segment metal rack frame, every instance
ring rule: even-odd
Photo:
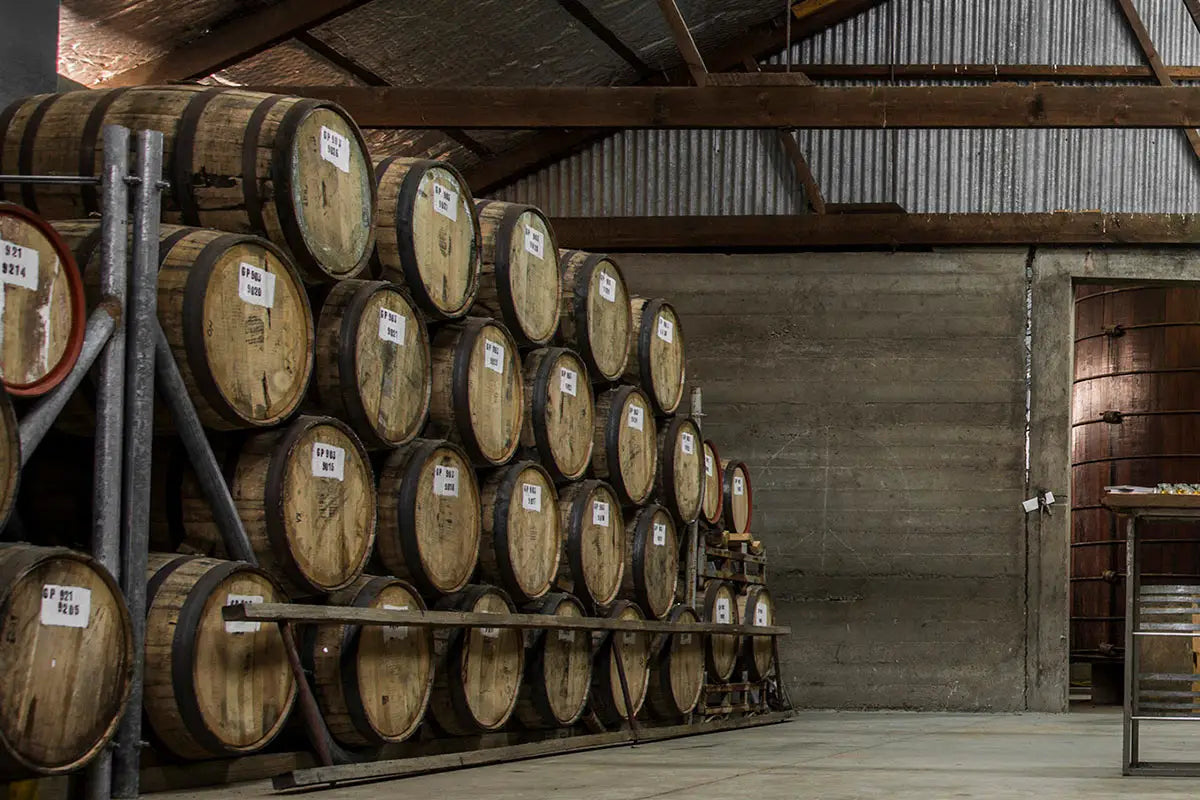
[[[1140,727],[1143,722],[1200,722],[1200,706],[1195,706],[1197,714],[1147,713],[1163,703],[1145,703],[1142,695],[1140,665],[1138,639],[1149,637],[1177,637],[1200,638],[1200,622],[1194,621],[1194,615],[1200,615],[1200,586],[1142,586],[1139,527],[1142,522],[1173,522],[1200,523],[1200,496],[1142,494],[1138,495],[1110,494],[1104,498],[1104,506],[1126,516],[1126,596],[1125,613],[1124,684],[1122,774],[1128,776],[1200,777],[1200,761],[1170,762],[1146,762],[1140,758]],[[1157,676],[1172,680],[1200,683],[1200,675]],[[1187,621],[1170,621],[1171,615],[1183,615]],[[1144,621],[1144,616],[1159,617],[1158,621]]]

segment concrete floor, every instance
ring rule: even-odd
[[[942,800],[946,798],[1195,798],[1200,779],[1124,778],[1120,776],[1121,735],[1119,710],[1107,709],[1066,714],[973,714],[806,712],[784,724],[657,743],[581,753],[317,792],[319,800],[361,800],[406,796],[446,800],[647,800],[658,797],[685,800],[779,800],[814,797],[823,800]],[[1149,760],[1200,760],[1200,727],[1186,724],[1143,728],[1143,757]],[[268,782],[224,789],[157,795],[164,798],[254,798],[272,795]]]

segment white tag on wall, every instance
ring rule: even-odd
[[[383,626],[383,638],[385,642],[396,640],[402,640],[407,638],[409,630],[407,626]],[[408,611],[410,606],[405,605],[403,606],[384,604],[383,608],[387,610]]]
[[[270,272],[247,263],[241,262],[239,269],[238,295],[246,303],[272,309],[274,302],[276,276]]]
[[[0,283],[17,286],[34,291],[38,288],[39,270],[39,253],[36,249],[0,239]]]
[[[348,138],[322,125],[321,130],[320,152],[321,158],[332,164],[345,174],[350,172],[350,147]]]
[[[505,352],[504,346],[489,339],[485,339],[485,368],[493,371],[499,374],[503,374],[504,370]]]
[[[225,621],[224,626],[226,632],[237,634],[258,632],[261,628],[261,623],[254,621]],[[225,605],[237,605],[260,604],[264,602],[264,596],[250,595],[227,594]]]
[[[522,483],[522,507],[526,510],[533,512],[541,512],[541,486],[534,484]]]
[[[644,430],[644,409],[639,405],[634,403],[629,406],[627,424],[631,428],[640,431]]]
[[[666,539],[667,527],[665,523],[653,523],[653,531],[652,536],[653,544],[657,546],[664,546],[666,543]]]
[[[729,598],[723,597],[718,597],[715,606],[715,622],[719,624],[730,624],[731,620],[731,606]]]
[[[379,338],[384,341],[392,342],[398,345],[405,345],[406,318],[397,312],[381,307],[379,311]]]
[[[91,590],[81,587],[50,584],[44,584],[42,588],[42,597],[40,615],[41,625],[78,628],[88,628],[90,620]]]
[[[433,493],[438,496],[451,497],[457,497],[459,492],[458,487],[458,468],[452,467],[437,465],[434,471]]]
[[[319,442],[313,443],[311,465],[313,477],[331,478],[344,482],[345,452],[343,448]]]
[[[592,505],[592,519],[593,525],[609,527],[609,504],[603,501],[595,500]]]
[[[457,219],[458,203],[458,193],[434,181],[433,188],[433,206],[435,211],[453,221]]]
[[[672,321],[661,315],[659,315],[657,323],[657,337],[667,343],[673,343],[673,331],[674,325]]]
[[[527,252],[539,259],[543,258],[544,254],[544,233],[528,225],[524,226],[524,247]]]
[[[577,395],[577,390],[578,372],[565,367],[560,367],[560,391],[573,397]]]
[[[601,297],[605,300],[611,302],[615,302],[616,298],[616,288],[617,284],[616,279],[603,270],[599,271],[599,292]]]

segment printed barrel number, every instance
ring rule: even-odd
[[[38,284],[39,252],[35,249],[0,239],[0,283],[17,286],[31,290],[37,290]]]
[[[241,262],[239,272],[238,295],[246,303],[272,309],[274,300],[276,276],[268,271],[244,262]]]
[[[439,465],[435,467],[434,474],[433,493],[438,496],[449,497],[458,497],[458,469],[454,467],[443,466]]]
[[[344,481],[345,449],[316,441],[312,449],[312,473],[313,477],[333,478],[339,481]]]
[[[504,346],[489,339],[485,339],[485,368],[495,372],[499,374],[503,374],[504,370],[505,350]]]
[[[406,328],[406,318],[400,314],[386,308],[379,308],[379,338],[384,341],[390,342],[400,345],[404,345]]]
[[[350,170],[350,153],[349,140],[344,136],[339,134],[325,126],[321,126],[320,154],[322,159],[332,164],[339,170],[348,174]]]
[[[225,632],[237,634],[258,632],[261,628],[261,623],[253,621],[225,621]],[[257,596],[229,594],[226,599],[226,606],[239,605],[260,604],[264,602],[264,596]]]
[[[47,584],[43,585],[40,621],[42,625],[64,627],[84,628],[88,627],[90,615],[91,590],[81,587]]]

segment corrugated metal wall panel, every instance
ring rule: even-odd
[[[892,131],[800,131],[798,138],[829,203],[897,202],[910,212],[1025,212],[1098,209],[1114,212],[1200,212],[1200,163],[1179,130],[896,130]],[[805,206],[793,169],[769,131],[625,131],[500,191],[499,197],[536,203],[553,215],[799,214]],[[949,63],[1142,64],[1141,55],[1114,0],[893,0],[792,48],[791,63]],[[1200,64],[1200,37],[1180,0],[1134,0],[1167,64]]]

